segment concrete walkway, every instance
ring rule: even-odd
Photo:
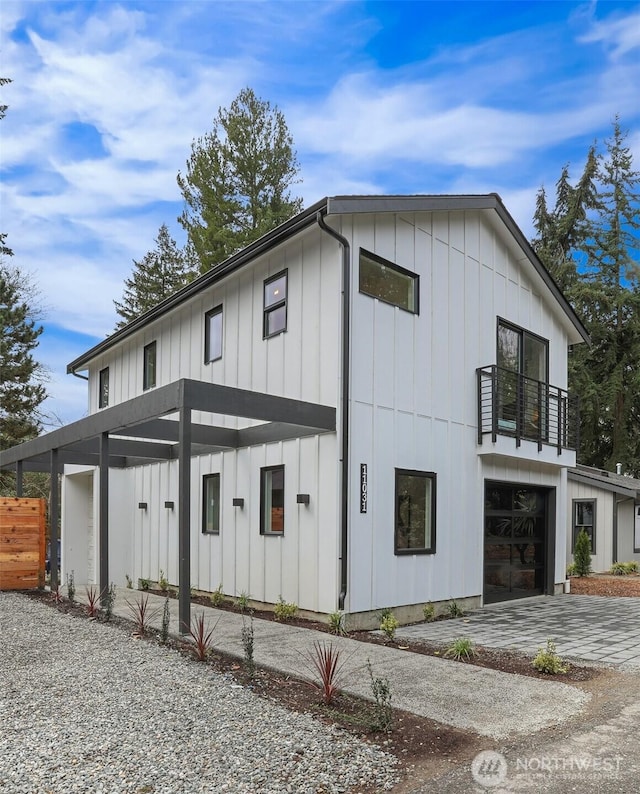
[[[596,662],[626,670],[640,670],[640,598],[567,595],[542,596],[490,605],[460,618],[404,627],[398,630],[397,637],[445,645],[460,637],[468,637],[476,644],[484,647],[516,650],[531,656],[551,638],[561,656],[578,661]]]
[[[371,681],[367,667],[369,659],[374,676],[389,678],[393,706],[453,726],[498,739],[516,735],[525,735],[565,721],[581,713],[590,697],[580,689],[563,683],[520,676],[355,640],[266,620],[254,619],[254,656],[256,663],[296,677],[315,679],[309,655],[315,642],[330,643],[341,650],[347,674],[342,686],[343,691],[372,698]],[[241,658],[243,654],[241,631],[248,618],[236,613],[193,605],[192,617],[204,613],[207,624],[214,628],[213,649]],[[131,619],[129,603],[134,604],[142,597],[148,597],[149,607],[156,612],[152,625],[160,628],[164,598],[127,589],[117,591],[114,614]],[[178,600],[170,599],[171,633],[178,634]],[[454,638],[466,632],[471,624],[458,619],[450,621]],[[85,587],[78,586],[75,599],[86,603]],[[400,637],[423,627],[409,627],[398,632]],[[425,626],[425,630],[445,625],[440,623]]]

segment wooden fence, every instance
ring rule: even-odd
[[[45,574],[45,538],[46,504],[45,499],[27,498],[2,498],[0,500],[0,590],[32,589],[43,586]]]

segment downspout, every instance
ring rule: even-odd
[[[349,447],[350,345],[350,244],[346,238],[327,225],[324,219],[326,209],[317,212],[316,219],[319,227],[337,240],[342,247],[343,254],[342,273],[342,381],[341,400],[342,404],[341,421],[341,488],[340,517],[341,539],[340,551],[341,569],[341,580],[338,606],[339,610],[344,610],[348,583],[348,492],[349,470]]]
[[[89,381],[89,377],[80,374],[74,370],[71,370],[71,374],[76,377],[82,379],[86,381]]]

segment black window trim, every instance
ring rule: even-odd
[[[143,391],[153,388],[157,385],[157,340],[154,340],[143,347]],[[147,353],[152,350],[154,353],[154,383],[147,383],[148,376],[147,369]]]
[[[221,514],[220,510],[221,476],[219,472],[215,472],[202,475],[202,521],[201,530],[202,534],[216,536],[220,535]],[[210,480],[218,480],[218,530],[211,530],[207,529],[207,482]]]
[[[210,327],[209,321],[213,317],[219,314],[223,316],[223,304],[220,304],[205,313],[204,338],[204,363],[207,364],[212,363],[221,359],[223,355],[223,349],[224,331],[223,327],[224,316],[222,320],[221,339],[220,354],[214,358],[210,357],[211,340],[209,331]]]
[[[262,292],[263,302],[263,339],[269,339],[287,331],[288,317],[288,267],[277,273],[264,279]],[[267,307],[265,301],[265,290],[267,285],[284,276],[286,285],[284,298],[280,301]],[[267,333],[268,322],[267,321],[268,316],[284,305],[285,313],[285,319],[283,328],[270,334]]]
[[[284,504],[283,507],[283,527],[282,531],[277,531],[267,530],[264,524],[265,512],[265,501],[264,474],[271,471],[282,470],[283,474],[283,495],[285,492],[284,475],[285,469],[285,464],[278,464],[260,468],[260,535],[265,536],[270,536],[283,537],[285,533],[284,520]]]
[[[571,528],[572,526],[572,554],[575,553],[575,545],[578,533],[576,530],[576,505],[579,503],[592,503],[592,515],[593,519],[591,539],[591,554],[596,555],[597,513],[597,498],[576,498],[572,500]]]
[[[640,553],[640,537],[636,545],[636,522],[640,516],[640,501],[634,503],[634,508],[633,513],[634,521],[633,525],[634,539],[634,553]]]
[[[545,383],[549,384],[549,364],[550,366],[549,353],[550,343],[548,339],[537,334],[502,317],[498,316],[496,326],[496,357],[499,346],[499,332],[500,326],[506,327],[520,334],[522,341],[525,335],[537,340],[545,345],[546,351],[546,362]],[[522,357],[524,354],[524,345],[521,345],[520,354],[520,359],[518,363],[518,374],[523,375],[523,362]]]
[[[109,366],[100,369],[98,377],[98,408],[101,409],[108,407],[109,403]],[[104,376],[106,376],[106,399],[103,393],[104,391]]]
[[[398,468],[394,468],[394,491],[393,514],[394,538],[394,555],[397,556],[436,554],[436,511],[437,489],[437,473],[432,471],[428,471]],[[398,530],[397,521],[398,487],[398,475],[420,477],[431,481],[431,542],[429,547],[410,549],[399,549],[397,543],[397,534]]]
[[[420,313],[420,275],[381,256],[361,247],[359,248],[358,269],[358,289],[360,293],[411,314],[418,316]],[[414,283],[415,310],[407,309],[399,304],[368,292],[360,287],[360,258],[363,254],[368,258],[376,262],[381,265],[413,279]]]

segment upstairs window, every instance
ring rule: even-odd
[[[218,306],[205,314],[205,354],[204,363],[209,363],[222,358],[223,315],[223,306]]]
[[[590,539],[592,555],[596,553],[596,538],[595,534],[596,524],[596,500],[573,500],[573,522],[572,545],[572,552],[575,551],[575,546],[578,535],[583,530],[585,530]]]
[[[147,390],[156,386],[156,342],[154,341],[144,347],[143,356],[143,390]]]
[[[415,314],[419,313],[419,276],[364,249],[360,249],[359,266],[359,291],[370,296]]]
[[[263,334],[263,338],[267,338],[278,334],[285,331],[287,326],[287,271],[284,271],[264,282]]]
[[[220,534],[220,474],[209,474],[203,476],[203,509],[202,532],[205,534]]]
[[[109,403],[109,368],[107,367],[99,371],[99,383],[98,406],[101,409],[107,407]]]
[[[282,535],[284,531],[284,466],[261,468],[260,512],[261,516],[260,529],[261,534],[273,534]]]
[[[435,553],[436,486],[436,473],[396,469],[395,474],[395,555],[426,553]]]

